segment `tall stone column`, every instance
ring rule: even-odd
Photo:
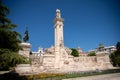
[[[55,68],[59,68],[60,66],[60,59],[61,53],[60,52],[60,48],[64,46],[63,33],[63,19],[61,18],[61,14],[59,9],[57,9],[56,12],[56,16],[54,20],[54,24],[55,38],[55,44],[54,42],[55,50]]]

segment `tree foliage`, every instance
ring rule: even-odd
[[[117,53],[119,56],[120,54],[120,43],[119,41],[116,45]]]
[[[71,47],[72,52],[71,55],[75,56],[73,57],[78,57],[79,55],[77,50],[72,48]]]
[[[25,63],[29,63],[29,62],[26,58],[21,55],[17,54],[16,52],[12,52],[6,49],[2,49],[2,51],[0,48],[0,54],[1,52],[0,57],[0,62],[1,60],[0,65],[0,70],[7,70],[11,67],[17,66],[16,65],[16,64],[20,64],[23,63],[21,64]]]
[[[27,62],[25,57],[22,56],[17,53],[21,47],[19,45],[21,36],[17,31],[16,33],[15,29],[17,26],[11,22],[11,20],[7,18],[7,16],[10,12],[9,9],[0,2],[0,70],[8,70],[10,66],[11,67],[14,67],[16,64],[25,63]]]
[[[116,51],[110,54],[110,58],[113,65],[114,66],[120,66],[120,42],[117,42],[116,47]]]
[[[96,53],[94,52],[92,52],[87,55],[89,56],[96,56]]]
[[[17,32],[14,30],[17,26],[14,24],[12,24],[11,20],[7,18],[7,16],[10,12],[9,9],[0,2],[0,49],[8,49],[12,51],[16,51],[17,52],[20,48],[19,44],[21,41],[20,42],[21,35]]]

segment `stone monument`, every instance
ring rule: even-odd
[[[38,72],[36,73],[45,72],[53,72],[51,73],[58,72],[64,72],[81,71],[98,70],[109,69],[113,68],[113,67],[110,62],[109,57],[110,56],[105,53],[105,52],[97,54],[97,56],[90,56],[84,55],[81,49],[79,50],[80,54],[80,56],[78,57],[74,57],[70,55],[72,51],[72,50],[66,47],[65,47],[64,43],[63,28],[64,25],[63,22],[64,21],[62,17],[61,19],[61,13],[59,9],[57,9],[56,12],[56,16],[54,20],[54,46],[52,46],[49,48],[44,49],[44,53],[42,49],[42,48],[38,50],[39,51],[34,53],[36,54],[32,54],[33,58],[32,59],[33,61],[31,62],[36,63],[36,62],[42,64],[42,65],[35,66],[35,64],[33,64],[30,66],[32,70],[31,71],[29,70],[26,72],[30,71],[28,72]],[[19,54],[21,54],[29,58],[29,54],[31,46],[29,43],[21,43],[21,45],[23,48],[23,50],[19,51]],[[22,66],[22,68],[20,67],[21,65],[15,70],[19,70],[23,68]],[[40,56],[36,56],[34,55],[39,55],[39,53],[41,54],[42,52],[42,55]],[[26,69],[30,69],[27,65],[26,68]],[[23,72],[25,72],[24,70]],[[22,71],[21,72],[22,74]]]
[[[63,48],[64,48],[64,44],[63,35],[63,18],[61,18],[61,14],[59,9],[57,9],[56,12],[56,18],[54,20],[54,30],[55,34],[54,32],[55,36],[55,45],[54,43],[55,50],[54,55],[55,53],[55,68],[60,68],[60,64],[61,66],[60,61],[61,55],[64,54],[60,51],[62,47]]]
[[[53,46],[50,48],[45,49],[43,63],[44,67],[46,65],[47,67],[48,65],[50,69],[51,66],[51,68],[63,71],[82,71],[91,70],[102,69],[106,69],[113,68],[111,64],[109,58],[108,60],[109,56],[107,55],[98,56],[94,56],[90,57],[86,55],[88,54],[83,54],[82,50],[81,53],[84,56],[74,57],[70,55],[72,51],[71,50],[71,49],[65,47],[64,44],[63,28],[64,24],[63,23],[64,19],[62,18],[61,17],[61,13],[59,9],[57,9],[56,12],[56,16],[54,20],[54,46]],[[107,53],[102,53],[105,54]]]

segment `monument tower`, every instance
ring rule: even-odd
[[[61,14],[59,9],[57,9],[56,12],[56,16],[54,20],[54,24],[55,34],[55,45],[54,43],[55,47],[63,47],[64,46],[63,39],[63,18],[61,18]]]
[[[56,57],[54,58],[56,58],[55,63],[55,68],[58,68],[59,67],[60,55],[63,53],[60,53],[60,48],[63,47],[64,47],[63,33],[63,18],[61,18],[61,14],[59,9],[57,9],[56,12],[56,16],[54,20],[54,30],[55,34],[54,32],[55,36],[54,35],[55,40],[54,42],[56,43],[54,43],[55,49],[55,53]]]

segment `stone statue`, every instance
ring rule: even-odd
[[[28,29],[26,26],[26,30],[24,34],[23,40],[24,42],[28,42],[29,40]]]

